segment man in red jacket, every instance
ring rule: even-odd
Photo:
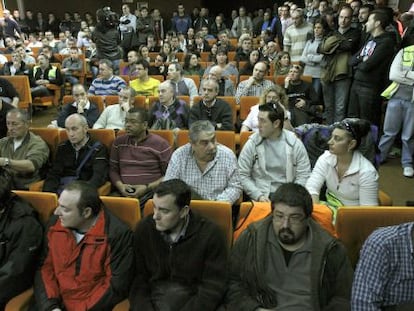
[[[126,225],[102,207],[96,188],[84,181],[75,181],[65,187],[59,198],[59,204],[55,211],[55,217],[51,218],[46,235],[45,246],[40,268],[36,273],[34,289],[36,301],[39,310],[68,311],[91,310],[110,310],[127,296],[133,269],[132,234]]]

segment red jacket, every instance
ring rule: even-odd
[[[60,220],[56,217],[52,217],[46,239],[43,260],[35,279],[35,293],[38,309],[47,311],[57,307],[64,308],[68,311],[99,310],[110,310],[127,296],[133,270],[132,234],[128,227],[106,210],[100,212],[95,225],[87,232],[82,240],[77,244],[72,231],[62,226]]]

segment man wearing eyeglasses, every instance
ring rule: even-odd
[[[236,242],[231,255],[230,266],[230,282],[227,297],[228,304],[227,310],[247,311],[296,310],[350,310],[350,300],[353,272],[344,247],[340,242],[330,235],[315,222],[311,217],[313,211],[312,198],[303,186],[293,183],[287,183],[280,186],[273,196],[271,204],[272,212],[270,216],[249,226]]]
[[[259,132],[252,134],[239,155],[238,163],[243,191],[253,200],[263,202],[270,202],[269,195],[286,182],[295,182],[304,186],[311,172],[309,158],[306,150],[302,142],[293,132],[283,129],[285,114],[284,110],[279,103],[270,102],[259,106],[258,123]]]

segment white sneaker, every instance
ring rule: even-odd
[[[403,175],[406,177],[410,178],[414,177],[414,169],[411,167],[404,167],[403,170]]]

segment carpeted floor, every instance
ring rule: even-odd
[[[402,169],[400,165],[400,159],[396,158],[388,161],[380,167],[379,173],[380,175],[380,189],[390,195],[393,201],[393,205],[398,206],[404,206],[407,201],[414,201],[414,178],[407,178],[402,175]],[[50,121],[55,119],[57,114],[56,108],[48,108],[48,109],[35,112],[32,118],[32,127],[44,127],[48,125]]]

